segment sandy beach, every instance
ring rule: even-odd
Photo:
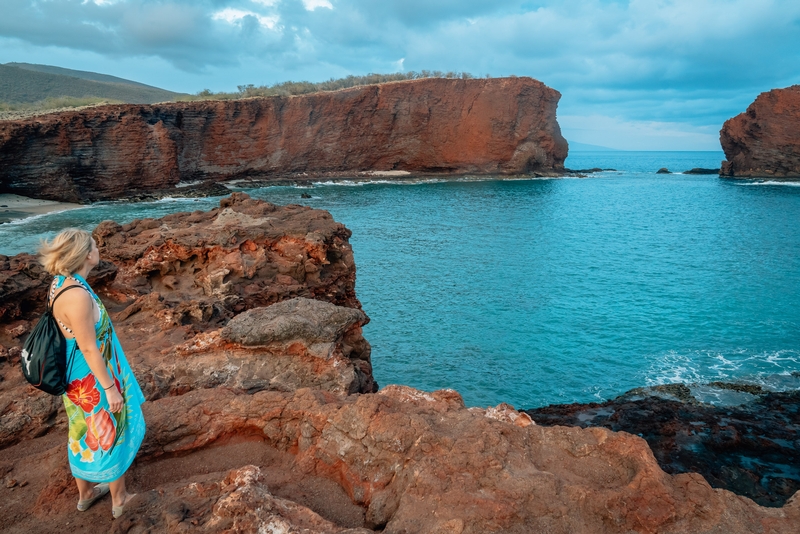
[[[37,215],[58,211],[63,211],[83,206],[81,204],[69,203],[29,198],[24,196],[12,194],[0,194],[0,224]]]

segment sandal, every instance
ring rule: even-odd
[[[83,500],[79,500],[77,505],[77,509],[82,512],[87,510],[99,499],[105,495],[109,492],[109,487],[108,483],[101,483],[93,486],[93,492],[92,496],[88,499]]]
[[[132,498],[136,496],[136,494],[128,494],[127,498],[123,504],[119,506],[112,506],[112,518],[117,519],[123,514],[125,506],[127,505]]]

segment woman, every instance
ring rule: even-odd
[[[46,270],[55,276],[49,294],[50,301],[67,286],[80,285],[84,290],[69,290],[55,302],[53,312],[67,340],[68,388],[63,398],[69,420],[69,461],[79,492],[78,510],[85,511],[96,501],[110,491],[112,498],[112,517],[117,518],[123,513],[124,507],[133,496],[127,492],[124,475],[135,457],[145,433],[145,424],[141,408],[144,397],[126,359],[103,304],[86,281],[87,274],[99,263],[99,251],[90,233],[75,229],[66,229],[49,242],[43,242],[39,252],[41,261]]]

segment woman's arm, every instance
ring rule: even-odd
[[[121,411],[123,404],[123,399],[107,369],[104,359],[97,346],[94,315],[94,301],[87,291],[70,291],[57,301],[54,310],[66,325],[72,329],[76,341],[91,371],[95,377],[98,387],[104,389],[109,405],[110,410],[115,413]]]

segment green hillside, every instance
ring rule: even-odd
[[[118,102],[143,104],[176,100],[181,94],[111,76],[42,65],[18,64],[0,64],[0,101],[10,106],[19,105],[30,105],[63,98],[96,101],[102,100]]]

